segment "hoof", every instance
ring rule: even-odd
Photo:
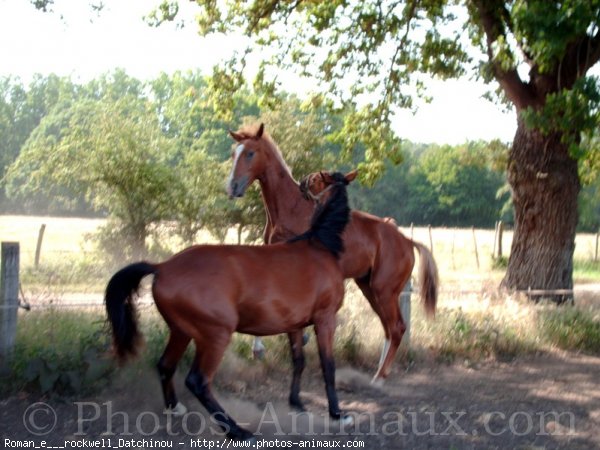
[[[380,378],[376,377],[371,380],[371,385],[374,387],[378,388],[382,388],[384,385],[385,380],[384,378]]]
[[[179,417],[184,415],[187,411],[187,409],[182,403],[178,402],[175,407],[165,409],[165,414],[170,414],[174,416],[175,417]]]
[[[251,443],[251,447],[257,441],[256,437],[249,431],[238,427],[238,428],[226,434],[228,438]]]
[[[265,356],[265,349],[263,348],[261,349],[257,349],[253,350],[253,358],[256,360],[263,360]]]
[[[354,424],[354,418],[352,415],[348,414],[343,414],[338,418],[334,419],[339,423],[341,427],[349,426]]]
[[[306,412],[306,410],[303,404],[299,401],[291,401],[290,400],[289,405],[294,411],[299,412]]]

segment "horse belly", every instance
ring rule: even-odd
[[[259,335],[273,335],[301,329],[312,323],[312,317],[316,306],[322,299],[325,293],[331,290],[331,286],[337,283],[343,283],[338,269],[332,270],[323,270],[322,265],[313,262],[314,266],[310,267],[303,266],[297,267],[293,264],[271,266],[271,271],[262,278],[254,279],[248,285],[239,304],[239,322],[237,330],[244,333]]]
[[[279,334],[301,329],[310,324],[312,311],[316,296],[309,288],[308,292],[299,293],[292,290],[288,291],[266,292],[259,293],[256,297],[246,299],[240,306],[238,313],[238,324],[237,331],[259,336]]]

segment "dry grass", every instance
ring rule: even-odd
[[[41,225],[46,224],[42,250],[42,261],[50,261],[67,258],[83,253],[91,253],[94,249],[90,237],[93,232],[106,223],[104,219],[65,218],[36,216],[0,216],[0,241],[18,241],[21,245],[21,262],[24,267],[33,264],[38,234]],[[488,280],[495,277],[491,259],[494,243],[494,230],[475,229],[475,241],[471,229],[433,228],[431,233],[434,253],[443,281],[448,282],[456,281],[469,285],[472,281],[477,286],[481,285],[482,280]],[[595,234],[578,233],[576,237],[575,260],[592,261],[595,254]],[[430,246],[428,227],[399,227],[405,235]],[[503,254],[508,256],[512,239],[512,231],[505,231],[503,237]],[[164,235],[164,239],[169,239],[168,246],[175,252],[183,244]],[[216,242],[210,234],[205,232],[198,235],[198,242]],[[236,241],[235,231],[231,230],[225,242],[232,243]],[[478,267],[475,249],[476,241],[479,260]]]

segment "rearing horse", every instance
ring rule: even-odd
[[[406,238],[391,221],[362,212],[352,210],[351,220],[343,235],[346,251],[342,254],[340,262],[344,278],[353,278],[384,326],[385,338],[378,369],[372,381],[381,382],[387,376],[406,328],[398,304],[399,295],[409,279],[415,263],[414,248],[420,252],[419,280],[421,297],[426,312],[430,315],[435,314],[438,281],[436,264],[430,251],[423,245]],[[275,143],[264,131],[264,124],[256,128],[248,128],[229,133],[238,144],[233,153],[233,163],[227,187],[230,197],[241,197],[252,182],[258,180],[267,217],[263,240],[268,244],[284,241],[307,228],[314,206],[313,202],[302,195],[298,186]]]
[[[135,354],[139,337],[134,297],[143,277],[153,275],[152,293],[156,306],[170,329],[169,340],[158,366],[166,408],[181,416],[187,410],[177,400],[172,380],[177,365],[191,339],[195,343],[196,355],[185,383],[230,438],[251,439],[253,434],[238,425],[223,409],[211,392],[213,377],[234,332],[263,336],[284,333],[290,336],[294,369],[289,403],[298,408],[302,408],[299,396],[300,378],[304,365],[301,330],[308,325],[314,325],[331,417],[348,423],[353,417],[341,414],[335,389],[335,368],[333,356],[333,342],[336,323],[336,313],[342,305],[344,293],[343,275],[340,270],[338,258],[343,249],[342,232],[349,220],[349,209],[345,185],[350,181],[341,174],[335,174],[335,186],[328,199],[318,207],[307,231],[288,242],[267,246],[203,245],[193,246],[158,264],[141,262],[129,265],[114,274],[106,288],[105,303],[117,355],[122,359]]]

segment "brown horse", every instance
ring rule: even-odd
[[[385,339],[378,369],[373,380],[380,383],[387,376],[406,328],[399,309],[398,297],[411,275],[415,263],[414,248],[420,252],[420,294],[426,313],[434,315],[437,299],[437,268],[431,252],[423,245],[406,238],[393,223],[361,211],[352,211],[350,223],[343,235],[346,250],[339,261],[345,278],[353,278],[378,316],[384,328]],[[300,232],[307,227],[314,207],[313,202],[302,195],[276,144],[264,132],[264,124],[255,129],[245,129],[229,133],[238,144],[233,153],[233,164],[227,187],[230,197],[241,197],[252,182],[258,179],[266,212],[267,220],[264,232],[265,243],[271,244],[283,241]]]
[[[177,400],[172,380],[178,361],[191,340],[195,341],[196,355],[185,384],[231,438],[250,439],[252,434],[239,426],[224,410],[211,393],[213,377],[234,332],[263,336],[286,333],[290,336],[294,369],[290,400],[293,406],[302,408],[299,396],[300,378],[304,365],[301,330],[308,325],[314,325],[331,417],[348,422],[352,417],[341,414],[335,389],[335,368],[332,349],[337,312],[343,302],[344,286],[338,258],[343,249],[342,232],[349,220],[349,210],[345,185],[349,182],[342,174],[334,174],[335,182],[329,198],[317,208],[308,231],[287,242],[268,246],[201,245],[191,247],[158,264],[143,262],[132,264],[115,273],[107,285],[105,301],[117,356],[122,359],[135,354],[139,339],[134,298],[142,278],[154,274],[152,293],[156,306],[170,329],[169,340],[158,366],[166,408],[181,415],[187,410]]]

